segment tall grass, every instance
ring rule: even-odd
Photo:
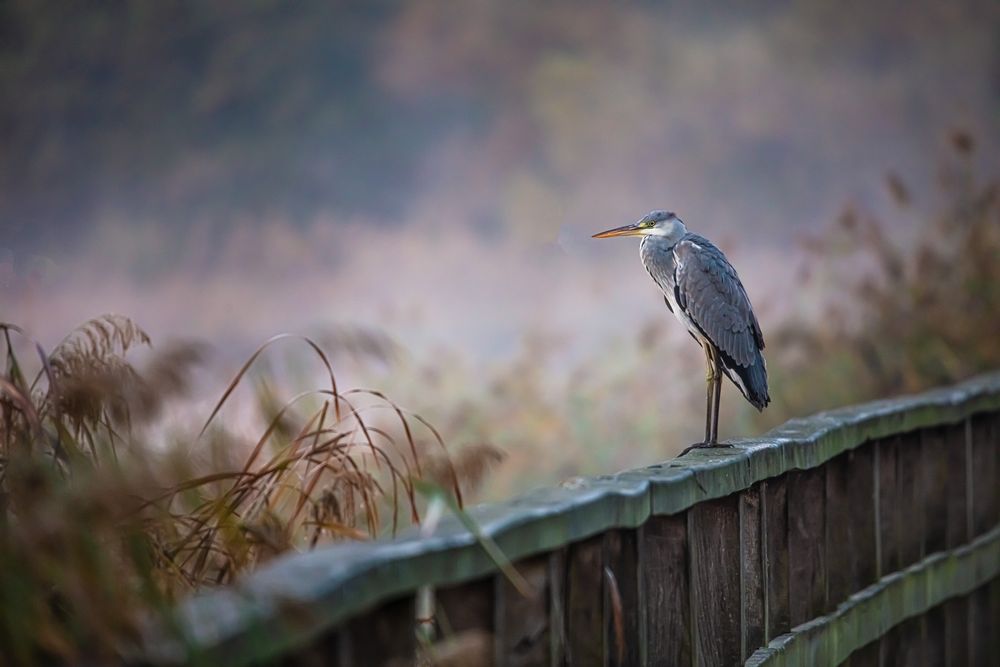
[[[309,339],[281,335],[260,347],[234,376],[196,435],[164,441],[163,407],[190,391],[192,374],[203,358],[203,348],[181,344],[150,352],[141,368],[130,360],[137,348],[149,348],[149,336],[129,318],[107,315],[85,323],[48,354],[15,324],[0,324],[5,367],[0,383],[0,641],[5,659],[13,664],[110,660],[135,649],[141,618],[166,611],[178,597],[202,586],[228,583],[241,573],[288,550],[309,548],[326,539],[362,539],[421,520],[417,480],[430,480],[462,502],[462,482],[475,483],[495,452],[486,445],[468,449],[451,459],[438,432],[420,416],[407,412],[376,390],[340,390],[326,352]],[[327,386],[280,401],[262,376],[253,377],[255,365],[272,346],[290,340],[306,347],[327,379]],[[260,435],[248,442],[220,420],[241,385],[256,381],[257,412],[265,416]]]

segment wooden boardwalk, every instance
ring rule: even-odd
[[[469,512],[483,531],[510,558],[531,589],[522,595],[459,520],[447,521],[428,539],[413,533],[387,542],[335,545],[280,560],[249,577],[240,587],[217,591],[189,600],[181,609],[186,642],[150,640],[154,660],[181,663],[194,651],[209,664],[339,665],[707,665],[995,665],[1000,651],[1000,373],[924,394],[841,409],[789,422],[759,439],[740,441],[731,449],[700,451],[649,468],[587,479],[577,485],[542,490],[506,503],[477,507]]]

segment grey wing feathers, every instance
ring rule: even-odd
[[[721,251],[704,238],[689,234],[674,247],[676,285],[678,301],[691,319],[714,344],[737,364],[744,367],[755,365],[764,346],[763,336],[745,291],[735,271]]]

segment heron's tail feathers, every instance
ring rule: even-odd
[[[758,351],[756,358],[750,366],[742,366],[737,363],[725,352],[721,353],[723,369],[726,375],[740,390],[748,402],[761,412],[770,402],[766,364],[762,354]]]

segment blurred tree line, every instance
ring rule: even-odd
[[[360,206],[379,214],[396,209],[406,194],[403,187],[418,156],[439,130],[457,121],[444,105],[398,100],[380,86],[374,72],[381,25],[400,9],[393,2],[284,2],[229,0],[214,2],[61,2],[13,0],[0,3],[0,100],[0,216],[8,245],[19,241],[50,244],[116,206],[173,221],[270,212],[294,217],[332,201],[347,213]]]
[[[705,219],[727,219],[730,209],[712,210],[722,200],[770,211],[773,201],[760,193],[776,188],[787,220],[821,196],[815,184],[836,181],[838,164],[858,162],[845,147],[843,126],[882,134],[878,118],[843,100],[869,99],[901,134],[937,127],[943,98],[963,98],[974,116],[995,93],[977,83],[989,68],[982,54],[994,53],[1000,13],[986,0],[855,3],[847,9],[816,1],[729,3],[710,12],[697,0],[668,3],[555,3],[344,0],[172,2],[6,0],[0,4],[0,220],[6,248],[73,246],[74,233],[112,215],[180,223],[302,217],[328,211],[394,221],[435,176],[435,150],[446,152],[443,182],[456,182],[434,197],[475,199],[458,217],[467,224],[498,217],[526,227],[596,209],[587,196],[599,184],[606,202],[677,195],[702,205]],[[800,122],[805,108],[822,109],[830,115]],[[939,48],[926,49],[929,33]]]

